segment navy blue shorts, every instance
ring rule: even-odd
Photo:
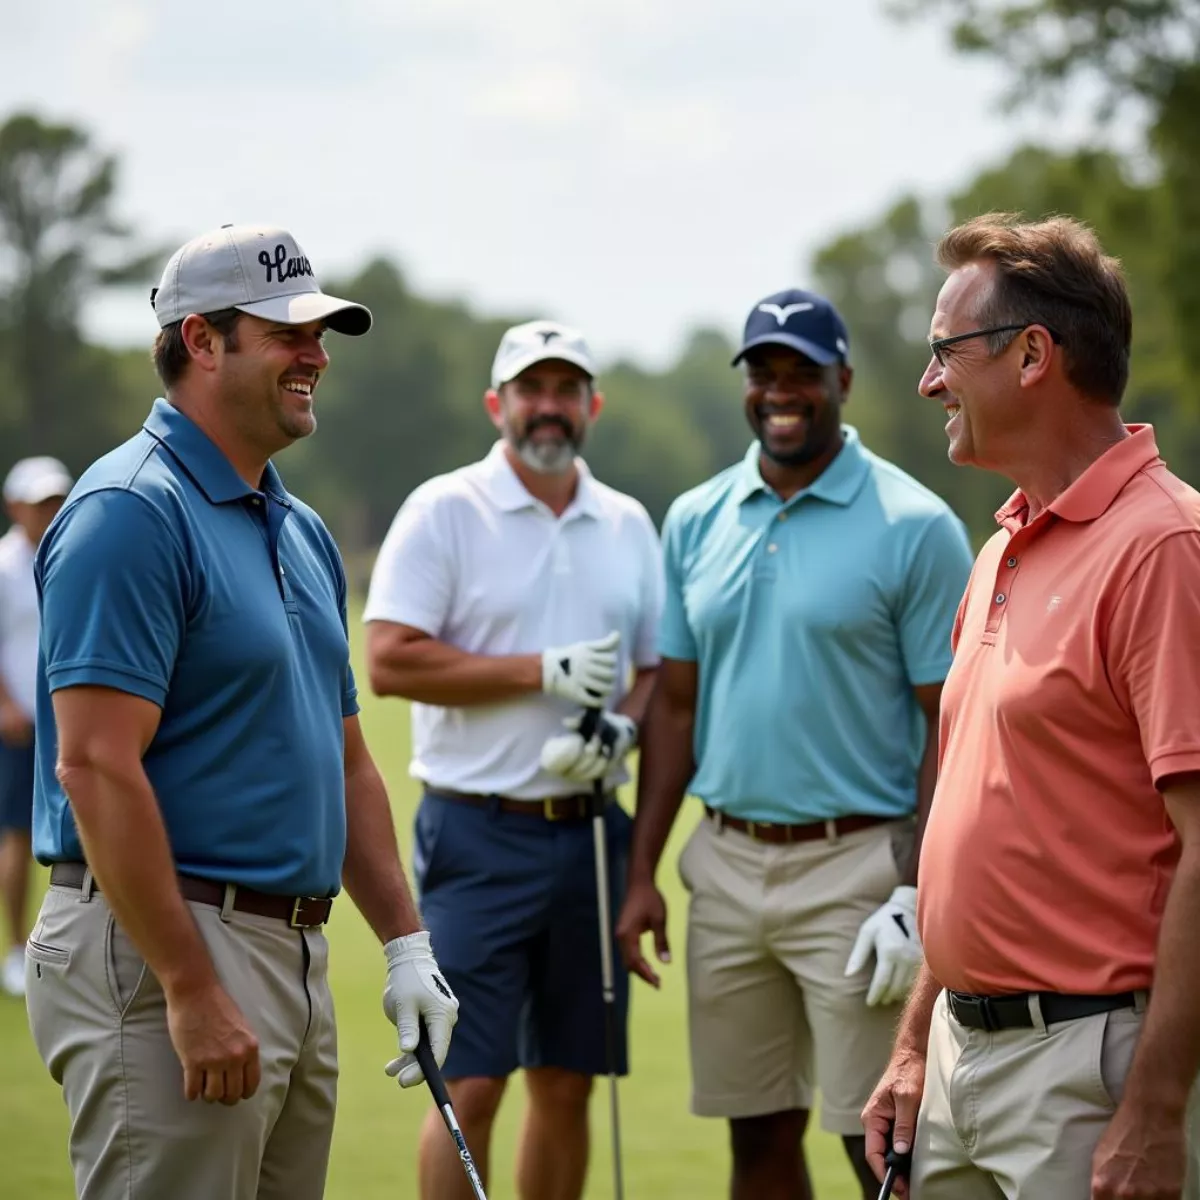
[[[28,833],[31,829],[35,762],[35,750],[32,744],[24,747],[13,747],[0,742],[0,831],[13,829]]]
[[[429,930],[436,959],[461,1004],[444,1071],[447,1078],[504,1077],[519,1068],[554,1067],[586,1075],[607,1074],[604,1015],[592,822],[588,819],[567,822],[474,807],[426,792],[415,817],[414,872],[424,923]],[[632,820],[620,806],[610,803],[606,816],[611,902],[610,933],[625,887]],[[627,1074],[628,975],[614,947],[614,977],[617,1012],[616,1062],[619,1074]]]

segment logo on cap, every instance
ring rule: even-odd
[[[757,310],[774,316],[779,326],[784,326],[789,317],[793,314],[813,309],[814,305],[810,302],[802,302],[780,306],[772,303],[761,303]]]
[[[275,248],[273,258],[265,249],[258,254],[258,262],[266,268],[266,283],[281,282],[303,276],[314,276],[309,259],[305,256],[295,257],[288,257],[287,249],[283,243],[278,243]],[[276,274],[272,280],[272,272]]]

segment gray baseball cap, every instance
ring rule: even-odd
[[[546,320],[538,320],[511,327],[503,336],[494,359],[492,374],[492,387],[497,388],[513,379],[523,371],[536,363],[549,360],[561,360],[576,365],[590,377],[596,375],[592,352],[582,334],[576,329]]]
[[[192,239],[173,254],[165,268],[159,285],[151,291],[151,301],[161,328],[194,314],[203,314],[230,308],[284,324],[300,324],[323,319],[332,330],[356,337],[369,331],[373,319],[367,307],[321,292],[309,260],[291,234],[279,228],[230,224]]]

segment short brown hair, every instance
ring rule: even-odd
[[[156,371],[165,388],[169,387],[181,378],[190,361],[190,356],[182,335],[182,319],[162,328],[156,337],[152,352],[152,360]],[[226,350],[233,351],[237,349],[237,324],[242,314],[237,308],[227,308],[202,315],[204,320],[221,335]]]
[[[1128,382],[1132,327],[1132,311],[1120,261],[1104,252],[1093,230],[1074,218],[1060,216],[1029,223],[1018,213],[989,213],[975,218],[947,232],[935,250],[938,263],[949,272],[981,260],[995,263],[996,283],[976,316],[982,325],[1043,324],[1061,338],[1067,379],[1080,393],[1118,405]],[[991,352],[998,353],[1016,337],[1016,332],[990,336]]]

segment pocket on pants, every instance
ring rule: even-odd
[[[1097,1023],[1101,1025],[1095,1064],[1096,1076],[1102,1096],[1114,1110],[1120,1104],[1143,1022],[1143,1016],[1130,1008],[1106,1013]]]
[[[110,913],[106,921],[104,940],[104,952],[105,972],[110,998],[117,1016],[124,1017],[144,987],[149,971],[144,959],[131,940]]]

